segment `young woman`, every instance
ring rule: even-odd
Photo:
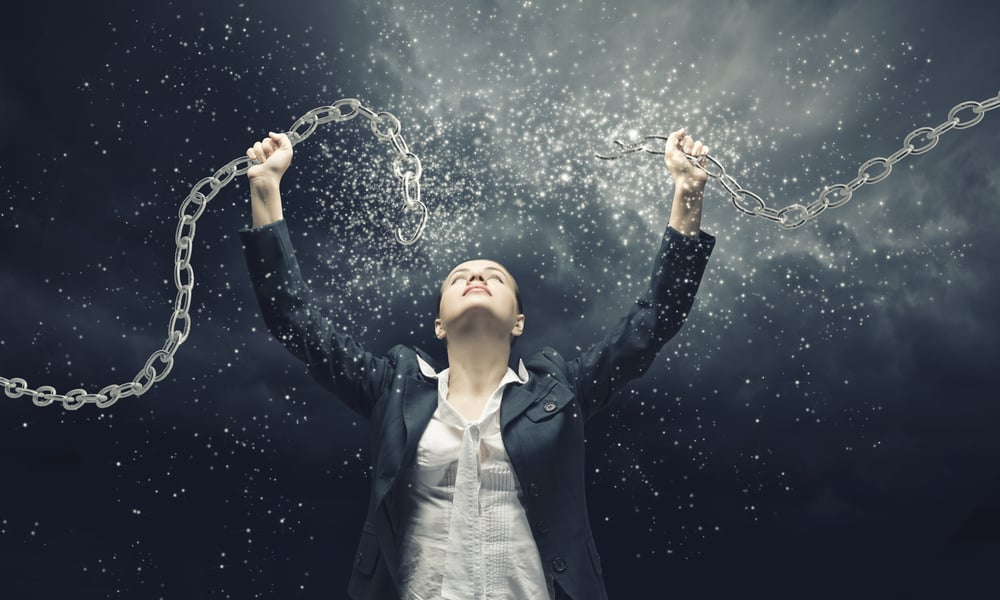
[[[520,362],[517,373],[508,366],[511,344],[524,331],[525,319],[515,278],[498,262],[479,258],[458,264],[441,284],[435,334],[446,343],[448,364],[440,371],[423,351],[397,344],[384,356],[373,356],[317,311],[299,268],[282,214],[279,181],[291,162],[292,148],[287,136],[272,133],[246,152],[261,163],[249,169],[253,227],[240,230],[253,287],[269,332],[308,367],[314,378],[354,411],[370,420],[373,479],[369,504],[348,589],[355,600],[478,600],[607,599],[585,501],[584,422],[613,403],[615,392],[647,370],[663,345],[678,331],[690,310],[715,239],[699,229],[706,173],[691,164],[682,153],[704,157],[709,149],[680,130],[670,134],[665,160],[676,187],[668,225],[654,263],[649,288],[606,337],[570,361],[548,346]]]

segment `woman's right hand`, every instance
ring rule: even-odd
[[[247,150],[247,156],[260,163],[251,167],[247,172],[248,179],[252,187],[263,184],[270,184],[277,185],[290,164],[292,157],[292,145],[287,135],[270,132],[268,136]]]
[[[708,154],[709,148],[700,141],[696,141],[691,137],[686,135],[686,129],[682,128],[669,134],[666,145],[664,158],[668,169],[674,179],[677,186],[686,189],[703,189],[708,177],[707,171],[692,164],[684,154],[701,157],[699,163],[703,168],[708,163],[704,156]]]

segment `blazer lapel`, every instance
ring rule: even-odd
[[[500,424],[501,432],[516,417],[528,409],[531,405],[547,395],[556,383],[555,378],[547,378],[540,380],[536,377],[532,377],[523,385],[511,384],[505,389],[500,412]]]
[[[418,347],[414,347],[415,353],[432,367],[435,373],[439,372],[441,370],[437,364],[435,359],[430,356],[429,354]]]
[[[403,399],[403,418],[406,431],[403,452],[401,460],[405,461],[415,452],[420,438],[432,417],[438,403],[438,380],[419,375],[406,377]],[[501,432],[516,417],[525,411],[534,403],[548,395],[557,382],[553,377],[540,378],[534,375],[529,377],[523,361],[519,365],[519,376],[529,378],[525,384],[512,383],[505,388],[500,411],[500,424]],[[414,347],[415,352],[437,372],[440,370],[432,357],[418,347]]]
[[[418,370],[418,375],[405,377],[403,397],[403,418],[405,433],[402,450],[401,462],[405,462],[416,450],[420,437],[426,429],[438,405],[438,382],[436,378],[427,377]],[[416,353],[437,372],[438,370],[432,358],[419,348],[415,348]]]
[[[416,376],[407,376],[405,383],[405,388],[403,396],[403,403],[405,434],[403,457],[404,461],[415,449],[420,437],[425,430],[437,407],[438,401],[438,382],[436,378],[426,376],[419,368]],[[428,364],[436,374],[440,370],[431,356],[419,347],[414,347],[416,354]]]

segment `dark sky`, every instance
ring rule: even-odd
[[[283,186],[284,212],[305,272],[333,320],[376,353],[403,342],[446,356],[431,333],[436,285],[458,261],[481,256],[499,259],[514,273],[525,296],[526,332],[514,351],[527,354],[547,345],[569,355],[597,340],[642,292],[669,213],[672,183],[659,157],[643,154],[608,163],[592,157],[615,139],[665,133],[681,126],[706,143],[739,183],[777,207],[814,198],[825,185],[850,181],[863,161],[895,152],[916,127],[939,125],[960,101],[991,99],[1000,89],[997,13],[976,2],[669,3],[658,2],[226,2],[80,3],[65,9],[34,2],[5,8],[0,114],[6,142],[0,154],[0,376],[67,391],[130,381],[164,340],[176,292],[172,274],[178,207],[192,187],[272,130],[285,130],[304,112],[348,96],[400,117],[404,137],[423,162],[423,198],[432,214],[423,240],[407,248],[392,241],[396,226],[410,227],[390,165],[391,149],[358,120],[323,126],[298,147]],[[618,405],[588,425],[589,511],[611,598],[967,598],[985,590],[1000,555],[1000,411],[997,401],[1000,186],[1000,109],[972,128],[946,132],[932,151],[903,159],[884,182],[860,187],[851,201],[792,231],[735,211],[719,182],[709,182],[703,228],[719,240],[689,322]],[[13,598],[343,598],[370,488],[367,424],[324,392],[262,326],[236,232],[250,223],[247,184],[242,177],[220,191],[196,225],[192,329],[169,376],[140,397],[72,412],[4,396],[0,408],[0,597]]]

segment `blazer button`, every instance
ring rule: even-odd
[[[557,406],[556,402],[550,401],[545,403],[543,407],[545,411],[550,413],[556,410]]]
[[[356,558],[355,565],[356,566],[360,566],[363,556],[363,552],[359,552]]]
[[[553,567],[556,572],[563,572],[566,570],[567,566],[563,558],[559,557],[555,557],[552,562]]]
[[[536,483],[532,483],[529,487],[529,492],[531,495],[536,497],[540,495],[540,491],[539,487]]]

